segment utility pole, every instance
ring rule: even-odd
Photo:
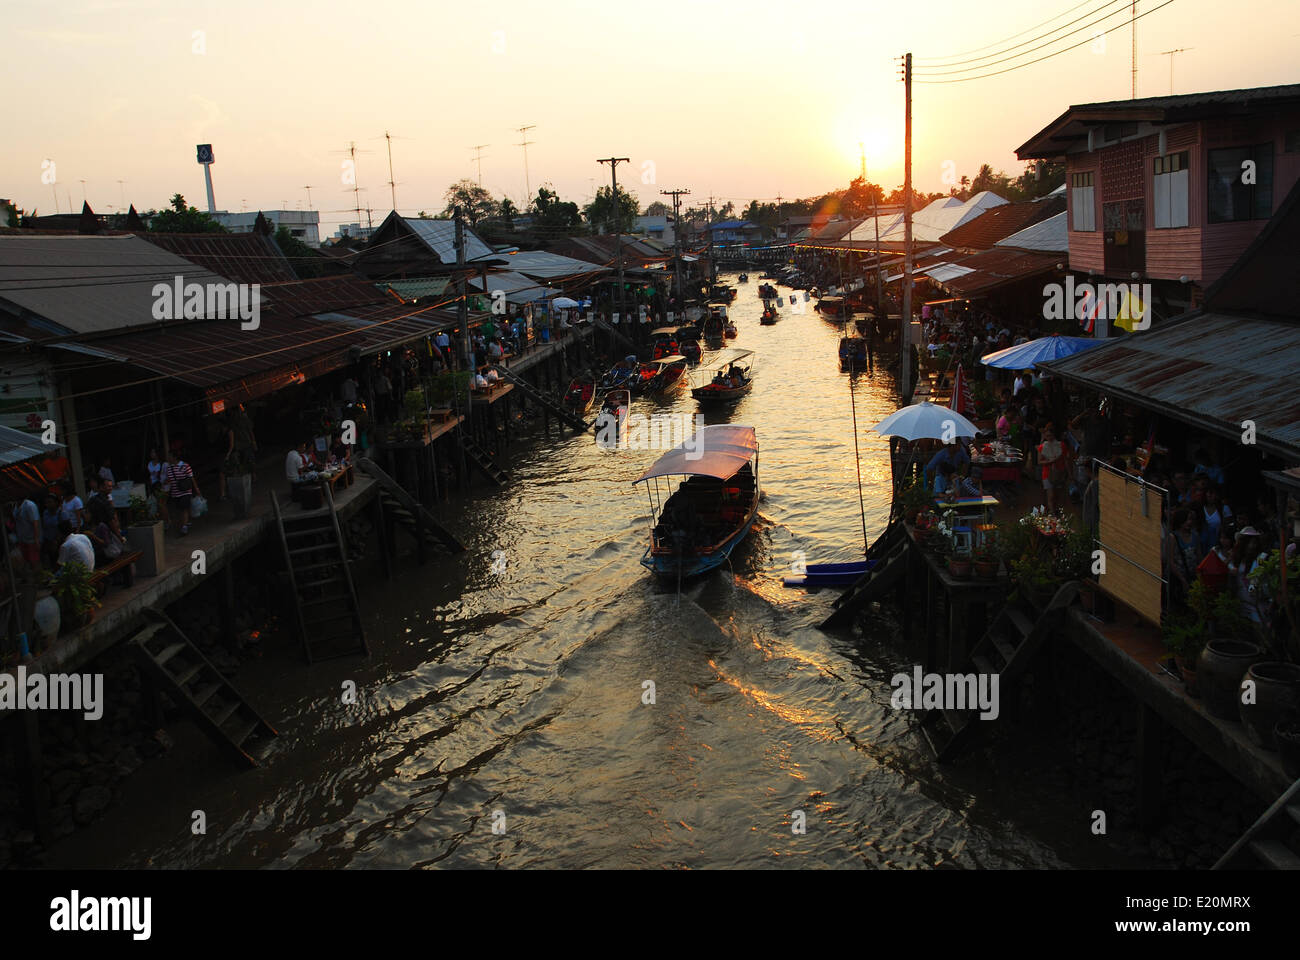
[[[1136,34],[1137,0],[1132,0],[1131,5],[1131,98],[1136,99],[1136,94],[1137,65],[1136,54]]]
[[[468,318],[468,307],[466,285],[466,255],[463,218],[461,209],[458,205],[454,210],[455,243],[457,268],[458,324],[465,352],[465,368],[470,374],[465,401],[465,422],[464,429],[469,430],[472,410],[474,374],[475,370],[473,345],[469,335]]]
[[[912,55],[908,52],[904,58],[905,106],[905,166],[904,189],[904,255],[903,296],[901,323],[902,358],[900,376],[904,402],[910,402],[912,390],[910,365],[911,357],[910,339],[912,308],[913,230],[912,165]]]
[[[1180,52],[1185,52],[1195,48],[1177,48],[1175,49],[1161,52],[1161,55],[1165,55],[1169,56],[1170,72],[1170,95],[1172,96],[1174,92],[1174,55]]]
[[[607,163],[611,164],[612,192],[611,198],[614,205],[614,219],[616,235],[617,279],[617,288],[619,312],[622,316],[626,313],[623,308],[624,300],[624,284],[623,261],[621,246],[621,233],[620,212],[618,200],[619,195],[617,183],[616,169],[619,162],[630,162],[629,158],[610,157],[597,160],[600,164]],[[620,319],[627,319],[625,315]]]
[[[391,194],[392,209],[396,212],[395,185],[395,180],[393,172],[391,141],[391,136],[388,131],[385,131],[385,138],[387,142],[388,160],[390,171],[390,178],[389,182]]]
[[[716,283],[716,268],[713,255],[713,235],[711,229],[708,230],[708,257],[710,276],[710,288]],[[710,194],[708,201],[708,205],[706,209],[706,219],[711,228],[713,221],[714,206],[713,202],[713,198]]]
[[[683,313],[682,305],[684,301],[682,288],[681,269],[681,241],[680,218],[680,197],[690,195],[689,189],[677,189],[675,190],[661,190],[661,195],[669,195],[673,197],[674,220],[674,235],[676,299],[678,303],[678,313]]]
[[[481,152],[484,147],[490,146],[490,144],[483,144],[481,145],[476,145],[470,149],[476,150],[476,155],[474,159],[477,165],[478,171],[478,184],[481,189],[482,185],[481,164]]]
[[[519,146],[523,147],[523,152],[525,172],[525,192],[524,201],[525,209],[531,201],[531,190],[528,166],[527,151],[527,146],[536,142],[527,140],[526,135],[527,131],[536,127],[536,125],[528,125],[517,129],[523,138]]]

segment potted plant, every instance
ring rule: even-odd
[[[142,554],[136,562],[136,573],[141,576],[157,576],[164,567],[164,548],[165,542],[163,525],[157,514],[157,508],[152,500],[133,495],[130,500],[129,524],[123,532],[130,550]]]
[[[991,532],[985,534],[984,538],[973,554],[973,571],[976,578],[983,579],[995,579],[998,573],[999,561],[996,536]]]
[[[59,605],[61,622],[75,629],[82,628],[92,622],[95,609],[101,605],[97,592],[91,581],[92,573],[82,563],[70,562],[62,565],[56,573],[47,576],[46,584]]]
[[[1176,664],[1183,679],[1187,693],[1193,697],[1200,697],[1196,682],[1196,664],[1207,638],[1206,624],[1191,611],[1170,610],[1162,618],[1162,638],[1166,647],[1174,654]]]
[[[903,517],[907,522],[915,524],[918,516],[924,511],[928,510],[932,502],[932,496],[925,486],[923,478],[916,476],[911,479],[900,487],[899,496],[899,504]]]

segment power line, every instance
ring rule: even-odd
[[[1062,25],[1061,29],[1092,16],[1105,7],[1119,2],[1122,6],[1103,15],[1092,21],[1030,49],[1004,58],[975,66],[963,67],[953,70],[928,70],[926,76],[937,76],[968,72],[985,69],[1007,61],[1016,59],[1047,47],[1072,35],[1093,26],[1117,14],[1124,12],[1124,6],[1128,5],[1131,0],[1107,0],[1103,4],[1081,17]],[[1018,47],[1044,38],[1041,36],[998,52],[1005,53]],[[946,66],[956,66],[954,63]],[[975,58],[979,60],[988,58]],[[988,56],[996,56],[996,53]],[[973,63],[976,61],[967,61]]]
[[[927,80],[915,79],[914,83],[937,84],[943,84],[956,83],[984,79],[1006,73],[1041,62],[1082,46],[1093,41],[1096,37],[1091,37],[1070,46],[1031,61],[989,73],[976,76],[958,78],[947,80]],[[1176,1],[1174,0],[1165,0],[1165,2],[1144,13],[1139,14],[1130,21],[1116,25],[1099,33],[1103,36],[1122,28],[1157,11]]]
[[[936,58],[925,58],[925,63],[932,59],[937,60],[947,60],[965,56],[995,47],[1037,29],[1090,3],[1095,0],[1082,0],[1082,2],[1042,22],[1002,40],[974,49]],[[936,66],[949,64],[936,64]]]

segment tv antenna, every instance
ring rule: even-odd
[[[490,146],[490,144],[480,144],[470,148],[477,152],[472,162],[476,162],[478,173],[478,184],[481,189],[482,186],[482,178],[481,163],[482,157],[481,152],[483,148]]]
[[[531,198],[531,188],[529,176],[527,153],[527,146],[536,142],[527,139],[526,135],[527,131],[536,128],[536,125],[528,125],[517,129],[523,138],[522,143],[516,144],[523,148],[523,152],[525,172],[525,203],[529,202]]]
[[[1170,75],[1170,95],[1172,96],[1174,92],[1174,56],[1180,52],[1186,52],[1196,48],[1177,48],[1167,51],[1163,51],[1158,55],[1164,55],[1169,57]]]

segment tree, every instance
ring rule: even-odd
[[[177,192],[170,200],[172,210],[152,211],[143,215],[151,232],[170,233],[183,233],[228,232],[225,227],[208,214],[191,206],[187,206],[184,196]]]
[[[537,196],[530,205],[535,225],[556,229],[571,229],[581,226],[582,218],[576,203],[561,201],[556,191],[549,184],[539,187]]]
[[[671,208],[665,203],[661,201],[654,201],[647,206],[644,211],[644,216],[668,216],[671,212]]]
[[[420,210],[417,214],[417,218],[423,220],[434,219],[426,211]]]
[[[519,212],[513,201],[506,197],[500,203],[498,214],[500,218],[504,220],[512,227],[514,218],[519,216]]]
[[[446,204],[443,215],[448,218],[454,215],[455,208],[459,207],[467,221],[472,225],[477,224],[479,220],[495,215],[498,207],[490,192],[472,180],[467,178],[458,181],[447,188],[444,197]]]
[[[275,242],[283,254],[288,258],[295,273],[301,278],[305,279],[324,276],[326,273],[321,256],[304,242],[293,236],[288,227],[280,225],[275,234]]]
[[[599,188],[593,201],[584,208],[583,213],[588,223],[601,232],[607,233],[620,232],[630,232],[639,213],[640,207],[635,197],[629,194],[620,185],[616,198],[611,188],[605,187]]]

